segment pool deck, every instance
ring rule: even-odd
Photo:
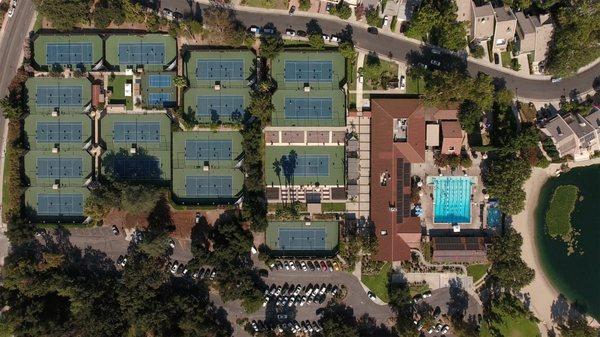
[[[422,178],[424,182],[423,187],[423,194],[421,198],[421,203],[424,213],[424,219],[428,232],[435,231],[443,231],[452,230],[452,224],[448,223],[434,223],[434,207],[432,197],[434,194],[434,186],[426,184],[427,177],[439,176],[441,171],[442,176],[464,176],[466,172],[469,177],[474,178],[474,184],[471,192],[473,197],[471,204],[471,223],[467,224],[460,224],[461,230],[472,230],[485,228],[486,222],[485,206],[482,210],[479,205],[487,203],[482,194],[483,184],[480,178],[481,174],[480,166],[481,158],[472,158],[473,164],[470,169],[462,170],[456,170],[453,172],[449,169],[443,169],[438,172],[439,168],[434,163],[433,152],[428,150],[425,154],[425,162],[422,164],[412,164],[412,176],[416,175]]]

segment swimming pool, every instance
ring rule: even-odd
[[[488,205],[487,222],[488,227],[493,228],[497,227],[501,222],[501,213],[499,209],[496,204],[489,203]]]
[[[463,176],[449,176],[447,177],[440,176],[436,177],[431,177],[434,187],[434,223],[471,223],[471,206],[470,202],[471,196],[472,178]]]

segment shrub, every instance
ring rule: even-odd
[[[478,44],[477,45],[471,46],[470,49],[471,56],[476,57],[474,58],[480,59],[484,57],[484,47]]]
[[[379,15],[379,6],[377,7],[370,6],[366,11],[365,13],[367,21],[369,25],[381,28],[383,25],[383,20]]]
[[[330,14],[337,16],[342,19],[346,20],[351,17],[352,11],[349,5],[342,0],[336,5],[331,9]]]
[[[306,11],[308,11],[311,7],[311,1],[309,0],[300,0],[299,5],[299,10]]]
[[[390,28],[393,33],[396,29],[397,23],[397,16],[393,16],[390,24]]]
[[[364,15],[365,11],[364,5],[361,3],[357,5],[355,9],[355,16],[357,21],[360,21]]]

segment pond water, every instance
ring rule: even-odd
[[[576,168],[556,178],[549,179],[541,190],[539,201],[536,211],[536,243],[541,261],[546,274],[558,291],[562,293],[571,301],[583,306],[586,311],[596,319],[600,319],[600,175],[600,164],[588,167]],[[545,215],[551,200],[554,191],[559,185],[576,185],[580,192],[579,198],[571,215],[571,225],[575,234],[571,244],[560,238],[553,239],[547,233],[545,225]]]

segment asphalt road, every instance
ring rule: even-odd
[[[326,34],[337,34],[350,27],[353,40],[358,47],[385,55],[392,54],[394,59],[405,62],[410,52],[420,52],[422,46],[410,41],[402,40],[383,34],[374,35],[367,32],[365,28],[352,23],[345,23],[335,19],[329,20],[321,18],[315,19],[302,16],[293,16],[277,13],[259,13],[236,10],[237,18],[247,26],[253,25],[257,26],[274,25],[281,33],[290,28],[296,30],[306,30],[308,21],[314,20]],[[562,95],[568,95],[574,90],[580,93],[585,93],[590,91],[595,78],[600,78],[600,63],[593,67],[573,77],[567,78],[558,83],[553,83],[549,80],[526,79],[508,74],[498,70],[480,65],[469,61],[467,69],[473,74],[484,72],[494,77],[503,79],[506,87],[514,91],[518,98],[539,101],[558,101]],[[194,3],[188,0],[161,0],[161,7],[181,12],[185,15],[194,15],[198,8],[203,8],[207,5]]]

